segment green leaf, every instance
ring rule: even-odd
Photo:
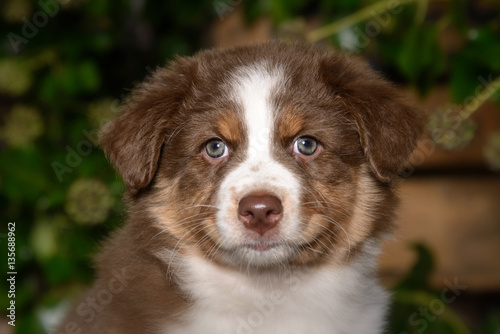
[[[94,92],[99,88],[101,83],[99,70],[93,61],[87,60],[78,65],[75,70],[82,90],[88,92]]]
[[[103,0],[92,0],[94,1],[85,2],[84,10],[88,13],[90,17],[100,17],[106,15],[109,10],[110,5],[109,1]]]
[[[469,42],[463,51],[463,53],[476,62],[474,63],[479,63],[491,70],[496,72],[500,71],[500,34],[499,34],[487,28],[484,27],[469,31],[474,37],[470,43]]]
[[[422,289],[426,289],[428,286],[428,280],[430,275],[434,269],[435,265],[434,260],[432,254],[428,248],[422,244],[416,244],[411,247],[417,252],[417,260],[406,278],[401,281],[396,288],[396,290]]]
[[[47,190],[50,184],[47,176],[44,172],[44,168],[39,168],[46,165],[39,151],[33,146],[22,149],[13,149],[5,152],[0,155],[0,170],[3,177],[2,192],[6,194],[7,198],[18,201],[27,201],[33,203],[39,198],[43,191]]]
[[[69,254],[56,254],[55,256],[49,259],[43,263],[43,267],[45,274],[47,280],[51,286],[57,286],[66,282],[70,280],[79,270],[78,264],[75,259],[69,256]]]
[[[46,334],[45,330],[44,330],[42,325],[36,315],[35,312],[31,312],[28,314],[23,316],[22,319],[18,319],[18,321],[16,321],[16,333],[23,334]]]
[[[450,86],[450,92],[451,100],[456,103],[462,103],[467,97],[475,95],[475,91],[479,84],[477,77],[478,78],[480,71],[478,68],[476,63],[468,57],[461,55],[457,55],[452,63],[449,88]]]
[[[275,0],[269,2],[269,7],[270,13],[273,18],[275,22],[280,23],[292,18],[307,4],[307,1],[301,0]]]
[[[421,93],[426,93],[432,86],[437,78],[444,72],[445,64],[445,58],[443,53],[438,44],[438,32],[435,26],[427,26],[419,27],[413,26],[405,35],[402,45],[397,51],[398,53],[396,59],[398,66],[405,76],[413,83],[417,85]]]
[[[458,28],[464,35],[469,28],[468,15],[469,17],[468,11],[471,11],[468,7],[468,0],[454,0],[452,6],[450,6],[449,13],[451,19],[453,23],[454,27]]]
[[[481,333],[486,334],[500,334],[500,309],[497,308],[489,314],[487,322],[483,332]]]
[[[244,13],[245,21],[248,23],[252,23],[256,21],[262,14],[263,12],[262,7],[260,1],[248,1],[244,3]],[[216,3],[220,2],[225,3],[221,0],[216,0]],[[220,19],[224,19],[224,16],[221,16]],[[232,11],[232,8],[230,8],[229,11]]]
[[[46,102],[52,105],[57,101],[59,101],[58,90],[58,83],[55,75],[51,72],[44,74],[41,80],[39,91],[39,93],[41,100]]]
[[[69,64],[63,64],[55,71],[55,76],[57,83],[58,92],[62,92],[70,96],[76,96],[79,91],[79,86],[77,70],[73,64],[67,63]]]
[[[492,95],[491,100],[495,102],[496,103],[500,104],[500,90],[497,91]]]
[[[326,13],[331,14],[341,12],[347,13],[354,12],[355,10],[360,8],[360,6],[361,0],[340,0],[336,1],[324,1],[320,2],[321,9],[322,13]]]

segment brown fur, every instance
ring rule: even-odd
[[[300,178],[305,187],[300,215],[307,224],[304,229],[305,242],[288,266],[317,266],[327,262],[342,265],[348,262],[368,239],[378,238],[391,229],[394,209],[397,201],[394,191],[396,180],[415,145],[421,131],[422,117],[405,103],[394,88],[361,62],[321,47],[267,43],[262,45],[201,52],[195,56],[176,60],[169,67],[159,69],[144,83],[138,87],[124,105],[124,112],[102,131],[101,146],[127,185],[128,218],[126,225],[109,239],[97,260],[97,280],[93,288],[77,306],[106,287],[119,269],[127,268],[132,273],[125,290],[113,295],[113,299],[88,322],[73,310],[61,327],[60,332],[70,323],[74,323],[86,333],[155,333],[159,324],[175,320],[177,315],[185,311],[192,301],[180,289],[174,270],[161,254],[165,249],[182,254],[198,254],[220,265],[226,265],[219,244],[220,236],[215,225],[216,208],[196,205],[214,205],[218,187],[226,174],[244,160],[247,147],[245,126],[241,121],[242,110],[226,97],[229,76],[241,65],[249,66],[264,61],[269,68],[282,67],[286,76],[286,89],[275,91],[272,98],[277,126],[274,135],[274,157]],[[294,140],[301,134],[318,138],[322,151],[310,157],[295,157],[291,151]],[[223,138],[231,151],[230,157],[214,163],[203,156],[203,145],[211,138]]]

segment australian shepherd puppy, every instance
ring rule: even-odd
[[[73,308],[56,333],[163,334],[297,334],[382,333],[389,295],[377,284],[374,274],[381,240],[391,229],[397,200],[395,190],[396,181],[420,135],[422,119],[418,112],[404,102],[397,90],[362,62],[326,48],[272,42],[259,45],[204,51],[192,57],[181,58],[158,70],[135,89],[124,105],[124,111],[102,130],[101,145],[127,187],[125,198],[128,216],[125,226],[108,239],[96,261],[97,279],[93,287]]]

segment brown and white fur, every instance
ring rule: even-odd
[[[396,89],[361,62],[326,48],[272,42],[259,45],[201,52],[192,57],[181,58],[158,70],[135,90],[125,103],[123,113],[102,131],[101,145],[127,186],[125,197],[129,215],[126,224],[109,239],[97,259],[97,279],[94,286],[72,310],[57,333],[130,333],[175,334],[179,333],[230,334],[251,333],[266,334],[285,333],[290,334],[379,333],[383,330],[389,295],[377,284],[374,273],[381,239],[391,231],[397,199],[395,193],[396,181],[416,143],[421,131],[421,115],[403,101]]]

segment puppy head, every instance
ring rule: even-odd
[[[177,252],[198,252],[211,260],[236,266],[275,266],[281,264],[310,264],[325,260],[346,261],[351,253],[390,227],[395,200],[392,187],[414,147],[421,131],[422,120],[416,111],[403,102],[393,87],[362,63],[332,51],[313,47],[268,43],[263,45],[202,52],[193,57],[178,60],[165,69],[159,69],[144,83],[138,87],[126,103],[123,114],[104,129],[101,136],[102,147],[124,180],[133,205],[146,207],[160,233],[169,237],[168,247]]]

